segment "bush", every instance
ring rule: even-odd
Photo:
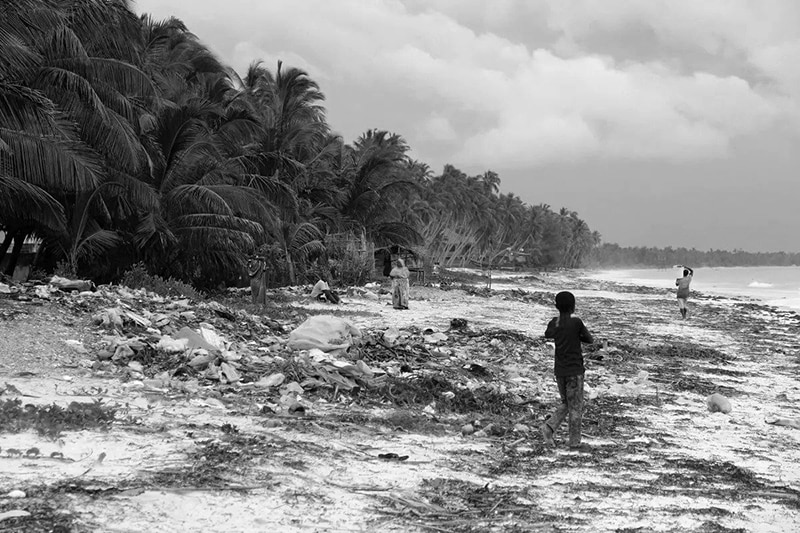
[[[189,298],[197,300],[203,299],[203,295],[192,286],[179,280],[171,278],[165,279],[160,276],[149,274],[146,269],[143,263],[136,263],[123,275],[122,284],[134,289],[139,288],[147,290],[163,296],[176,296]]]
[[[371,254],[368,254],[363,251],[356,249],[352,242],[345,243],[332,243],[328,245],[328,250],[329,258],[328,265],[333,279],[338,281],[342,285],[363,285],[366,281],[370,279],[374,264],[374,259]]]

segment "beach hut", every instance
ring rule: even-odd
[[[420,248],[395,244],[376,248],[373,253],[374,261],[373,278],[379,279],[387,276],[394,261],[399,258],[403,259],[407,267],[412,274],[416,274],[416,280],[424,284],[426,272],[426,264],[424,251]]]

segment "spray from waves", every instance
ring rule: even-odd
[[[768,288],[773,287],[773,284],[756,281],[752,281],[748,286],[748,287],[753,288]]]

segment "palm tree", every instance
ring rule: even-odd
[[[422,238],[416,228],[404,222],[399,209],[402,197],[418,187],[418,183],[409,175],[406,154],[408,146],[399,135],[377,130],[370,130],[357,139],[354,146],[347,151],[346,163],[339,178],[339,185],[344,195],[340,209],[348,229],[363,235],[364,239],[381,246],[396,244],[408,246],[419,242]]]
[[[133,99],[146,95],[149,87],[147,78],[132,65],[113,56],[130,50],[125,37],[133,22],[126,3],[96,0],[87,2],[73,1],[24,0],[0,5],[0,53],[4,58],[0,88],[0,196],[2,204],[15,204],[16,208],[4,209],[0,225],[16,239],[15,252],[21,247],[22,240],[30,233],[38,234],[63,228],[70,212],[62,206],[83,191],[90,191],[115,171],[135,171],[144,159],[130,120],[135,116]],[[123,31],[103,32],[102,27],[118,27]],[[13,254],[8,268],[12,271],[17,255]],[[42,209],[21,211],[25,205]]]

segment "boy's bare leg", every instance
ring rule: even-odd
[[[567,377],[566,387],[567,403],[569,419],[569,436],[568,445],[573,448],[581,445],[581,433],[584,386],[584,375]]]
[[[566,380],[570,378],[556,377],[561,403],[541,427],[541,431],[546,444],[550,446],[554,446],[553,435],[558,428],[567,416],[568,412],[566,385]]]

